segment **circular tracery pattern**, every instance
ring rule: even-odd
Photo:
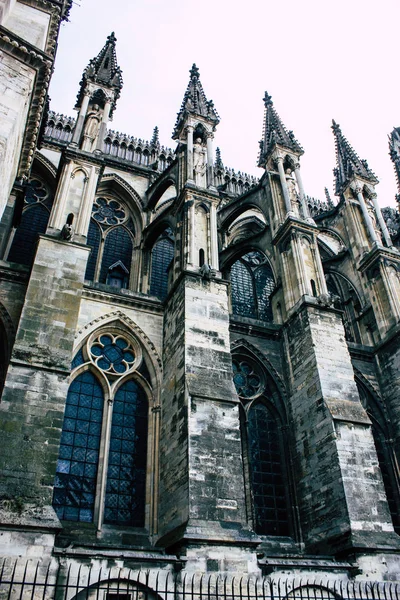
[[[95,200],[93,208],[93,213],[92,215],[95,220],[105,225],[116,225],[120,224],[125,221],[126,217],[125,211],[119,203],[115,200],[102,197],[100,197]]]
[[[48,191],[45,186],[40,180],[36,179],[31,179],[26,187],[25,198],[25,204],[33,204],[38,202],[42,202],[46,199],[48,195]]]
[[[125,373],[131,368],[135,361],[135,354],[133,348],[127,340],[120,336],[116,336],[107,333],[100,336],[93,341],[90,347],[90,355],[96,366],[106,373],[120,375]]]
[[[233,379],[238,395],[243,398],[252,398],[257,396],[262,392],[263,388],[262,380],[261,376],[257,373],[252,365],[245,361],[236,361],[235,359],[232,363],[233,375]]]

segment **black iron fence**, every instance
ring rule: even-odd
[[[168,569],[150,570],[138,570],[123,568],[105,568],[72,564],[66,567],[55,562],[45,565],[41,562],[26,561],[22,562],[5,560],[0,566],[0,600],[341,600],[400,600],[400,584],[393,582],[368,582],[352,580],[298,579],[294,578],[276,579],[269,577],[192,573],[182,571],[177,573]]]

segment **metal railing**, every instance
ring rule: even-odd
[[[166,569],[139,570],[124,568],[104,568],[73,564],[66,567],[58,564],[55,560],[46,566],[41,562],[4,560],[0,565],[0,600],[191,600],[357,600],[400,600],[400,584],[395,582],[366,582],[353,580],[303,579],[296,578],[276,579],[269,577],[212,574],[177,572]]]

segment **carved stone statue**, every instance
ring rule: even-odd
[[[291,209],[295,216],[299,216],[299,204],[297,191],[296,182],[292,175],[292,171],[288,168],[286,171],[286,179],[289,196],[291,204]]]
[[[100,127],[101,115],[100,108],[96,103],[87,115],[87,116],[84,128],[83,137],[82,150],[90,152],[94,150],[96,145],[96,141],[98,133]]]
[[[72,242],[74,237],[74,229],[72,225],[71,224],[65,223],[61,231],[61,232],[60,236],[63,240]]]
[[[206,150],[202,142],[201,138],[196,138],[195,142],[193,145],[193,158],[194,178],[196,185],[201,187],[205,187],[206,183]]]

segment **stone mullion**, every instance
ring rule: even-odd
[[[104,520],[105,503],[107,479],[111,432],[113,408],[113,399],[107,398],[105,401],[105,416],[103,416],[101,464],[99,461],[97,484],[96,487],[97,491],[96,496],[96,503],[95,508],[97,531],[100,532],[102,528]]]

